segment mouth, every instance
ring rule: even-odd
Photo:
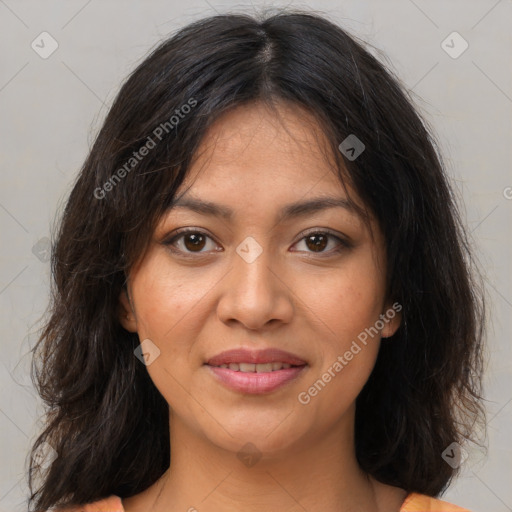
[[[298,377],[308,365],[306,361],[295,355],[278,349],[250,350],[240,348],[224,352],[209,359],[205,364],[216,379],[226,387],[237,392],[252,394],[258,394],[269,393],[278,389]]]
[[[274,366],[271,367],[267,366],[263,367],[262,365],[275,365],[276,370],[281,369],[283,365],[296,366],[303,366],[307,362],[294,354],[275,348],[269,348],[261,350],[251,350],[243,348],[236,348],[218,354],[208,359],[205,363],[211,366],[220,367],[224,365],[228,367],[232,364],[240,365],[238,369],[230,368],[236,371],[250,371],[257,371],[258,366],[261,370],[259,371],[274,371]],[[278,368],[277,364],[281,365]]]
[[[226,363],[219,365],[209,365],[218,368],[228,368],[233,371],[247,373],[265,373],[279,371],[283,369],[287,369],[293,367],[305,366],[305,362],[303,365],[292,365],[288,363],[281,362],[259,363],[258,364],[252,363],[243,362],[239,363]]]

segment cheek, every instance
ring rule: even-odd
[[[340,265],[339,271],[316,277],[308,295],[304,295],[311,319],[316,325],[312,337],[316,339],[316,359],[311,378],[307,384],[313,386],[306,391],[315,402],[314,408],[320,417],[329,418],[333,421],[354,402],[371,373],[377,357],[380,344],[379,334],[373,329],[380,315],[384,297],[384,277],[372,257],[367,254],[355,254]],[[304,282],[302,292],[307,291]]]
[[[138,269],[132,280],[132,289],[136,305],[137,329],[140,340],[149,339],[159,348],[159,355],[147,368],[150,378],[169,404],[179,409],[184,416],[190,413],[182,409],[182,404],[190,403],[190,392],[195,396],[201,396],[190,381],[190,368],[203,364],[194,356],[193,345],[199,337],[200,330],[205,321],[207,303],[205,295],[212,285],[205,281],[207,276],[197,276],[191,281],[190,277],[171,268],[164,254],[151,254]],[[201,411],[195,411],[199,416]]]
[[[332,424],[351,408],[373,370],[380,346],[380,335],[373,329],[381,313],[382,293],[381,284],[377,273],[365,266],[366,274],[356,271],[329,276],[324,285],[316,287],[316,293],[310,296],[308,303],[314,318],[318,319],[316,364],[312,367],[311,376],[300,396],[301,403],[309,402],[315,417],[323,419],[324,424]]]
[[[338,272],[315,276],[313,287],[310,281],[302,281],[300,293],[308,307],[313,319],[318,318],[318,328],[325,334],[327,343],[325,347],[327,352],[346,350],[357,336],[375,324],[381,313],[384,296],[384,278],[370,256],[355,254],[341,265]]]
[[[149,256],[133,278],[133,294],[136,305],[137,323],[138,334],[141,339],[149,338],[157,344],[163,355],[181,358],[188,353],[190,341],[194,339],[194,330],[199,328],[201,324],[200,316],[204,314],[201,304],[205,302],[205,295],[211,286],[199,271],[191,284],[190,278],[186,279],[183,273],[172,270],[165,257],[160,251],[155,251],[154,255]]]

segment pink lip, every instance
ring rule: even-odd
[[[250,350],[243,348],[238,348],[223,352],[211,358],[205,363],[207,367],[224,385],[233,390],[244,393],[255,394],[267,393],[275,390],[297,377],[307,365],[305,361],[293,354],[274,348],[259,350]],[[260,364],[280,362],[292,365],[292,367],[270,372],[245,372],[235,371],[228,368],[220,368],[221,364],[240,363],[247,363]]]
[[[267,393],[275,390],[297,377],[304,369],[306,365],[292,367],[275,371],[258,373],[256,372],[245,372],[235,371],[228,368],[223,368],[207,365],[207,367],[222,383],[231,389],[239,392],[251,394],[258,394]]]
[[[278,349],[272,348],[260,350],[250,350],[242,348],[237,348],[223,352],[207,360],[206,364],[213,366],[220,366],[221,364],[240,363],[253,363],[255,364],[262,363],[281,362],[296,366],[302,366],[306,364],[306,362],[295,355]]]

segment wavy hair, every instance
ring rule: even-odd
[[[207,17],[186,26],[161,43],[138,65],[121,87],[73,185],[52,240],[50,307],[33,355],[32,377],[45,406],[45,425],[31,449],[29,474],[30,504],[37,510],[86,503],[114,494],[125,498],[143,491],[162,475],[170,463],[168,404],[154,386],[144,365],[134,355],[139,336],[124,329],[118,320],[119,300],[130,269],[144,252],[157,222],[174,199],[206,130],[223,112],[249,102],[262,101],[272,105],[285,101],[307,109],[321,123],[337,164],[378,223],[386,239],[388,289],[391,297],[402,305],[402,327],[381,346],[374,370],[356,401],[355,448],[360,467],[381,482],[437,497],[444,490],[456,472],[440,455],[449,444],[472,439],[475,424],[483,422],[484,410],[481,404],[482,348],[485,321],[484,293],[458,207],[431,130],[419,115],[409,94],[392,72],[376,59],[358,39],[316,12],[280,11],[262,15],[227,14]],[[365,150],[355,161],[345,157],[337,147],[351,133],[365,143]],[[37,454],[51,449],[57,454],[44,468]]]

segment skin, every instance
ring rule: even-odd
[[[277,213],[285,204],[321,196],[348,197],[326,156],[327,141],[315,119],[297,105],[279,104],[280,117],[258,102],[232,110],[218,119],[204,138],[184,184],[178,192],[229,207],[235,212],[230,220],[179,208],[171,209],[158,223],[151,245],[129,274],[128,295],[120,294],[120,321],[128,331],[137,332],[141,341],[150,338],[161,354],[146,367],[152,380],[170,406],[171,467],[150,489],[122,501],[127,512],[277,510],[296,512],[398,511],[406,495],[404,490],[379,483],[361,470],[355,458],[354,437],[355,400],[373,369],[382,337],[390,337],[401,324],[398,313],[306,406],[297,397],[322,376],[367,327],[373,326],[394,302],[386,297],[385,242],[374,219],[370,229],[355,212],[341,206],[278,222]],[[251,349],[275,347],[295,354],[307,362],[307,368],[294,380],[275,391],[261,395],[250,395],[230,390],[216,380],[204,364],[207,359],[223,351],[240,347]],[[174,242],[175,253],[165,243],[178,228],[188,226],[207,233],[196,247],[188,234]],[[255,239],[263,252],[250,264],[235,251],[248,235]],[[319,253],[305,235],[328,230],[351,244],[347,248],[332,237],[324,238]],[[236,454],[250,441],[262,458],[250,466],[243,464]],[[349,197],[362,204],[353,190],[348,186]]]

